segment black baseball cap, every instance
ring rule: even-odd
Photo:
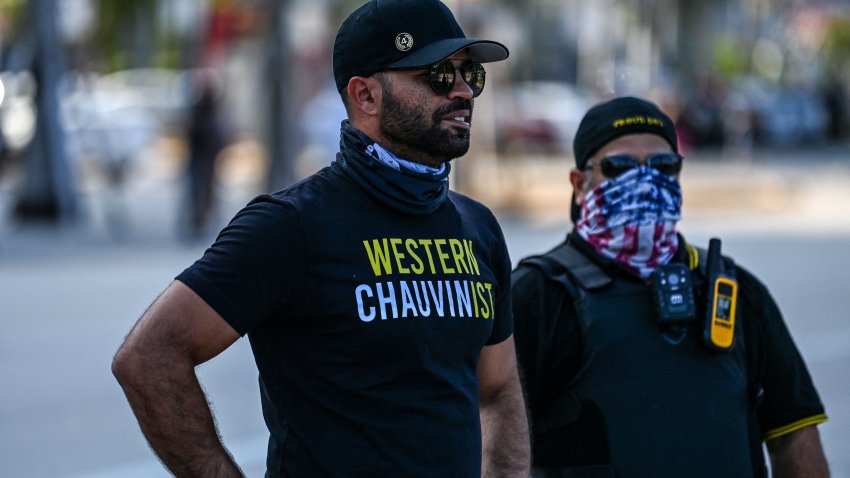
[[[437,0],[372,0],[356,10],[343,22],[336,36],[333,53],[333,69],[337,90],[343,90],[353,76],[369,76],[377,71],[426,67],[438,62],[468,47],[471,60],[482,63],[505,60],[510,54],[505,46],[495,41],[467,38],[451,12],[443,3]]]
[[[658,106],[640,97],[619,97],[597,104],[588,110],[582,120],[574,137],[573,150],[577,168],[583,170],[590,157],[608,143],[621,136],[629,134],[644,133],[654,134],[663,137],[671,146],[674,152],[678,152],[678,145],[674,122]]]

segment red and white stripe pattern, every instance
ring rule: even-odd
[[[588,193],[582,206],[582,215],[576,227],[577,233],[603,255],[621,262],[641,278],[646,278],[659,266],[667,263],[675,253],[678,247],[676,224],[681,218],[682,192],[677,180],[650,167],[637,167],[602,183]]]

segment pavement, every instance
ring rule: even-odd
[[[137,317],[174,276],[202,254],[215,232],[258,191],[255,159],[232,160],[214,223],[205,237],[195,241],[184,240],[179,232],[183,199],[179,170],[165,152],[153,160],[138,165],[122,189],[114,189],[89,171],[80,190],[81,215],[76,223],[61,228],[19,224],[9,219],[14,192],[7,177],[0,185],[0,390],[0,476],[21,478],[60,477],[88,478],[168,476],[150,452],[109,369],[111,357]],[[850,385],[845,378],[850,362],[850,329],[845,318],[850,306],[850,211],[850,149],[842,146],[830,150],[760,153],[743,160],[726,160],[716,155],[695,156],[686,165],[683,180],[686,219],[679,225],[691,242],[704,245],[715,234],[724,238],[724,249],[760,275],[777,298],[827,406],[831,421],[820,427],[834,477],[850,477]],[[474,165],[476,175],[468,174],[465,164],[457,168],[469,193],[494,209],[501,221],[513,260],[547,249],[563,237],[569,226],[567,176],[570,166],[552,158],[530,158],[496,166],[484,158]],[[247,342],[242,340],[198,371],[211,399],[223,438],[249,476],[262,477],[266,433],[260,415],[256,372]]]

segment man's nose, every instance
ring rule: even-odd
[[[463,75],[460,70],[459,67],[455,67],[455,81],[451,90],[448,95],[449,98],[462,97],[462,98],[473,99],[473,92],[470,86],[466,82],[463,78]]]

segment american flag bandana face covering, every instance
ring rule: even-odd
[[[676,224],[681,218],[682,193],[680,184],[676,179],[653,168],[641,166],[632,169],[616,177],[603,182],[588,193],[582,206],[582,215],[576,227],[577,233],[603,255],[621,262],[642,278],[646,278],[659,266],[667,263],[675,253],[678,247]]]

